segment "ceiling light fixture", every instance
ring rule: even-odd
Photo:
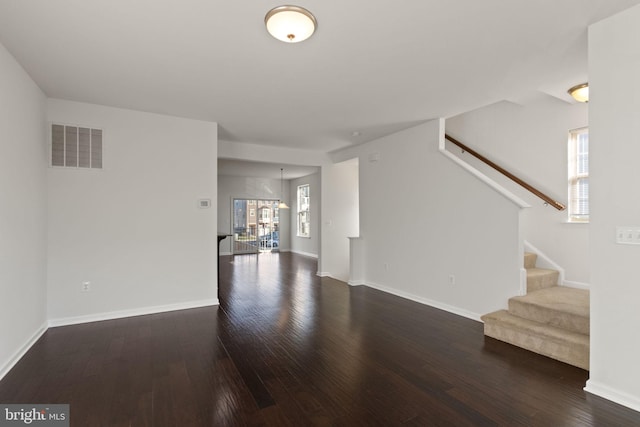
[[[588,83],[584,83],[575,86],[569,89],[568,92],[576,101],[581,102],[587,103],[589,100],[589,88]]]
[[[307,39],[315,32],[317,25],[316,18],[306,9],[296,6],[286,5],[273,8],[265,15],[265,23],[267,30],[274,38],[287,43],[295,43],[303,41]]]
[[[283,188],[284,190],[283,172],[283,168],[281,168],[281,197],[279,201],[278,208],[281,209],[289,209],[289,207],[282,199],[284,193]]]

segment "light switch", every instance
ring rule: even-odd
[[[616,226],[616,244],[640,245],[640,227],[622,226]]]

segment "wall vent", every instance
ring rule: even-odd
[[[100,129],[94,129],[86,127],[57,124],[52,124],[51,133],[51,166],[58,167],[102,169],[102,157],[103,131]]]

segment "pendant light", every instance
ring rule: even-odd
[[[283,172],[283,168],[281,168],[281,197],[279,201],[278,208],[281,209],[289,209],[289,207],[282,199],[284,193],[283,188],[284,190]]]

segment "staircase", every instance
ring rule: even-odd
[[[557,285],[559,273],[554,270],[536,268],[537,254],[525,253],[525,267],[527,271],[527,295],[510,298],[507,310],[501,310],[482,316],[485,335],[526,349],[587,370],[589,369],[589,291],[565,287]]]

